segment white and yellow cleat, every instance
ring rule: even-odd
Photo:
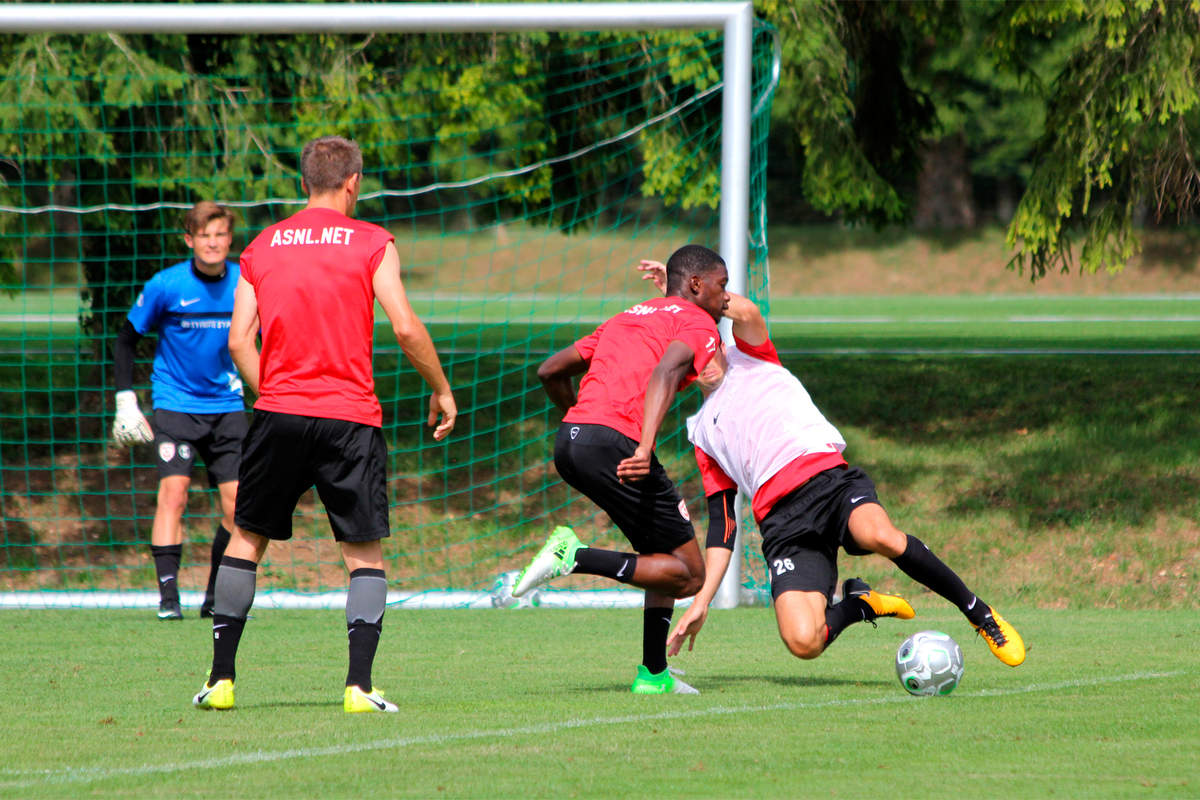
[[[193,704],[195,708],[210,710],[228,710],[233,708],[235,704],[234,689],[234,682],[229,679],[220,679],[214,684],[206,684],[193,698]]]
[[[343,708],[346,713],[398,712],[398,706],[384,699],[382,691],[373,689],[369,692],[364,692],[357,684],[345,687]]]

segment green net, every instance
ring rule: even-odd
[[[597,34],[302,36],[2,36],[0,102],[0,589],[24,603],[141,603],[156,583],[148,546],[158,487],[152,446],[116,447],[108,436],[114,410],[111,343],[139,289],[156,271],[191,255],[182,239],[182,215],[195,201],[212,198],[238,214],[234,253],[260,229],[300,207],[297,160],[304,141],[333,132],[352,137],[364,151],[365,182],[356,214],[394,232],[412,303],[432,332],[463,414],[449,442],[435,444],[422,425],[427,395],[385,324],[377,329],[375,367],[390,455],[391,538],[385,541],[389,580],[399,593],[489,592],[501,573],[519,568],[555,524],[571,524],[586,542],[625,548],[607,517],[557,479],[550,456],[558,417],[539,386],[535,368],[546,356],[649,292],[634,267],[643,256],[662,259],[689,241],[718,248],[722,38],[717,32]],[[344,570],[319,502],[309,493],[297,509],[294,540],[272,546],[260,571],[259,590],[313,594],[345,588]],[[765,304],[767,286],[764,196],[765,142],[773,80],[773,31],[754,33],[750,294]],[[186,600],[207,581],[209,543],[221,513],[200,467],[192,474],[180,584]],[[700,399],[689,391],[669,417],[659,452],[698,516],[704,503],[681,421]],[[135,383],[147,411],[152,335],[141,343]],[[563,584],[582,591],[601,585],[574,577]],[[760,567],[747,573],[748,587],[763,583]]]

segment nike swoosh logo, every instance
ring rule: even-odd
[[[180,307],[186,307],[197,302],[199,302],[200,298],[195,298],[187,300],[180,300]]]
[[[213,690],[206,687],[197,697],[196,700],[197,703],[203,703],[211,693]]]
[[[862,495],[864,496],[852,497],[850,500],[851,504],[857,503],[867,498],[867,495]]]
[[[622,565],[620,569],[616,575],[616,577],[622,577],[628,565],[628,561],[627,560],[622,563]]]
[[[382,701],[378,701],[372,698],[368,697],[368,698],[380,711],[386,710],[386,704]]]

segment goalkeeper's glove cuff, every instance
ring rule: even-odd
[[[136,393],[132,390],[122,390],[115,393],[116,409],[119,412],[132,410],[140,412],[138,400]]]

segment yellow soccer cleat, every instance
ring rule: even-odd
[[[1026,651],[1024,643],[1018,632],[1000,614],[990,611],[982,625],[973,625],[978,633],[986,642],[994,655],[1004,663],[1014,667],[1024,662]]]
[[[855,597],[865,603],[869,610],[868,621],[880,617],[895,617],[901,619],[911,619],[915,617],[915,612],[911,605],[901,597],[879,593],[872,589],[865,582],[858,578],[851,578],[843,583],[843,598]]]
[[[235,705],[233,680],[227,679],[221,679],[211,686],[207,682],[200,692],[193,697],[193,705],[197,708],[209,710],[225,710],[232,709]]]
[[[365,692],[356,684],[345,688],[343,705],[345,713],[398,712],[398,706],[384,699],[382,691],[373,689],[369,692]]]

